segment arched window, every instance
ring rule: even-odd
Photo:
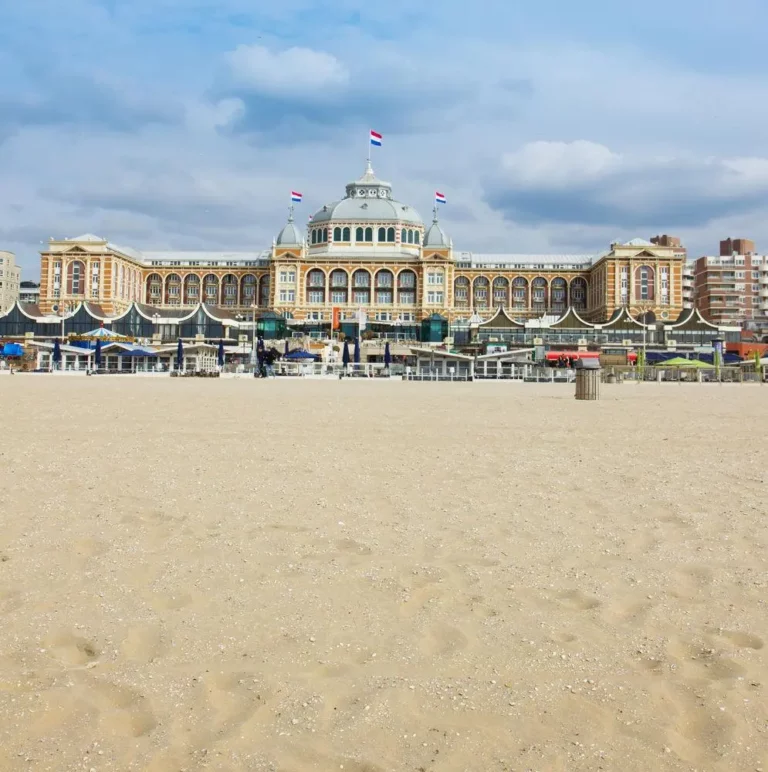
[[[421,244],[420,243],[420,233],[417,229],[414,232],[414,243],[417,245]]]
[[[334,241],[341,241],[342,239],[342,230],[339,226],[335,227],[333,233],[333,237]]]
[[[362,242],[365,240],[364,237],[364,229],[361,227],[357,227],[356,230],[356,242]]]
[[[394,227],[390,227],[387,231],[387,242],[392,243],[396,242],[395,241],[395,231]]]
[[[514,310],[522,311],[528,308],[528,281],[523,277],[515,277],[512,282],[512,306]]]
[[[256,291],[257,285],[256,276],[252,274],[246,274],[241,281],[241,305],[252,306],[256,301]]]
[[[266,307],[270,306],[270,296],[271,286],[269,274],[266,274],[261,277],[259,284],[259,306]]]
[[[408,233],[409,233],[404,227],[401,231],[401,243],[407,243],[408,239]]]
[[[218,296],[219,282],[217,277],[211,273],[205,276],[203,283],[203,302],[210,304],[216,304],[218,301]]]
[[[325,302],[325,283],[326,279],[325,274],[321,269],[312,269],[307,273],[306,280],[306,291],[307,297],[306,299],[309,304],[321,304]]]
[[[344,227],[342,233],[342,241],[345,242],[350,242],[351,238],[351,231],[349,227]]]
[[[162,299],[162,279],[160,275],[156,273],[148,275],[147,282],[147,291],[146,302],[150,304],[160,304]]]
[[[323,242],[326,243],[328,242],[328,230],[329,229],[325,228],[323,230]]]
[[[531,284],[532,292],[532,308],[535,313],[543,314],[547,312],[548,302],[547,294],[548,284],[547,280],[542,277],[536,277]]]
[[[366,270],[361,269],[354,272],[352,277],[353,291],[353,303],[363,305],[370,304],[371,280],[370,273]]]
[[[378,230],[378,234],[377,238],[379,243],[384,243],[386,240],[386,228],[382,227],[381,226]]]
[[[476,308],[488,308],[489,304],[489,289],[490,283],[488,278],[480,276],[475,278],[473,285],[473,290],[474,304]]]
[[[493,300],[495,306],[506,306],[508,304],[509,290],[509,281],[504,277],[496,277],[493,282]]]
[[[311,233],[311,243],[316,245],[317,241],[317,230],[312,228]]]
[[[635,274],[636,285],[635,296],[635,300],[646,300],[653,301],[655,298],[655,273],[653,268],[649,266],[641,266],[636,269]]]
[[[377,305],[388,305],[393,303],[394,283],[394,277],[392,272],[386,269],[377,272],[375,279],[376,296],[375,301]]]
[[[200,302],[200,277],[194,274],[188,274],[184,280],[184,291],[183,293],[185,305],[195,305]]]
[[[585,279],[579,277],[572,280],[570,287],[570,298],[572,307],[578,311],[584,311],[587,306],[587,284]]]
[[[67,294],[72,295],[77,295],[84,294],[85,290],[85,264],[79,260],[69,263],[67,270]]]
[[[222,289],[223,305],[231,306],[232,305],[237,305],[237,300],[238,282],[237,277],[231,274],[223,276]]]
[[[416,275],[412,270],[402,270],[397,277],[397,287],[398,303],[402,305],[416,305],[417,278]]]
[[[417,240],[418,232],[413,230],[409,230],[408,235],[408,242],[411,243],[418,243]]]
[[[180,305],[181,301],[181,278],[178,274],[172,273],[166,277],[165,290],[165,303],[169,305]]]
[[[468,277],[460,276],[454,280],[454,301],[457,306],[467,307],[469,303],[469,287],[470,283]]]
[[[559,277],[552,279],[551,286],[551,301],[550,306],[552,311],[556,313],[563,313],[567,307],[567,283],[565,279]]]

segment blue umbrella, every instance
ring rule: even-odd
[[[385,343],[384,358],[384,364],[385,368],[389,368],[392,360],[391,357],[389,342],[388,341]]]
[[[178,341],[177,352],[177,370],[182,371],[184,351],[182,340],[180,337]]]
[[[58,338],[54,342],[54,346],[52,355],[52,359],[55,364],[60,364],[62,356],[61,353],[60,342]]]
[[[95,350],[94,358],[96,367],[99,368],[102,363],[102,344],[100,339],[97,339]]]
[[[348,341],[345,339],[342,357],[342,362],[345,367],[349,365],[350,361],[350,354],[349,350]]]
[[[289,342],[287,338],[285,341],[284,355],[286,356],[290,353]]]
[[[225,362],[225,358],[224,345],[222,340],[220,340],[217,355],[217,359],[219,367],[223,367]]]
[[[355,364],[360,364],[360,350],[359,339],[356,338],[354,348],[354,360]]]

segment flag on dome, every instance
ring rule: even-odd
[[[441,204],[445,204],[446,202],[446,196],[442,193],[436,191],[435,194],[435,202]]]
[[[291,193],[291,201],[297,203],[298,203],[302,202],[303,198],[303,194],[299,192],[293,191]]]
[[[381,134],[371,129],[370,134],[370,144],[374,146],[381,147],[382,145],[382,139],[383,139]]]

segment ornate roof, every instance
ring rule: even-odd
[[[367,222],[371,221],[423,225],[423,221],[417,211],[393,198],[391,183],[377,179],[369,161],[365,172],[361,178],[346,185],[346,195],[343,199],[324,206],[313,215],[311,224],[320,224],[328,222]]]
[[[423,244],[424,247],[442,248],[450,248],[452,243],[440,226],[438,222],[437,205],[433,210],[433,221],[429,228],[424,235]]]
[[[295,246],[299,246],[303,245],[303,236],[298,227],[295,225],[293,215],[293,206],[291,209],[288,220],[286,224],[278,235],[275,243],[279,246],[284,246],[288,245]]]

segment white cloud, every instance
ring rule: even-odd
[[[567,187],[577,183],[600,178],[616,170],[622,164],[622,157],[603,145],[585,140],[578,140],[570,143],[562,142],[538,141],[526,144],[519,151],[505,154],[502,158],[502,167],[511,178],[522,184],[545,187]]]
[[[331,54],[306,48],[296,47],[274,52],[261,45],[241,45],[226,55],[231,74],[237,86],[276,96],[314,96],[320,101],[324,95],[321,89],[333,89],[342,88],[349,82],[349,74],[346,68]]]

